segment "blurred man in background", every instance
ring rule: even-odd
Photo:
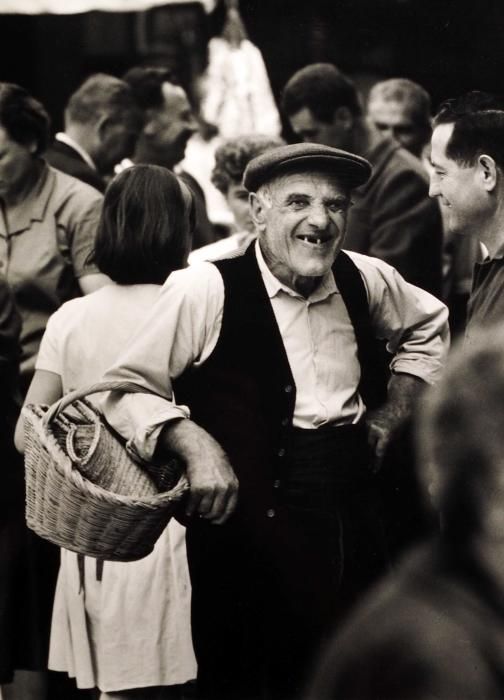
[[[53,144],[45,156],[50,165],[91,185],[100,191],[104,191],[107,179],[113,174],[114,165],[132,155],[142,126],[142,115],[134,100],[131,88],[123,81],[109,75],[101,73],[90,76],[69,98],[64,117],[65,128],[64,132],[57,133]]]
[[[410,80],[402,78],[395,78],[376,83],[372,88],[369,94],[367,109],[367,116],[377,129],[385,136],[392,137],[413,154],[420,158],[426,145],[429,141],[431,133],[431,102],[429,94],[418,84]]]
[[[145,67],[137,66],[128,71],[123,78],[131,87],[137,103],[144,113],[144,123],[142,131],[138,139],[132,159],[134,163],[160,165],[177,172],[191,189],[195,197],[196,217],[196,225],[194,230],[192,247],[197,248],[215,241],[215,233],[207,215],[204,192],[195,178],[176,167],[183,160],[188,140],[197,131],[198,125],[186,93],[183,88],[173,82],[171,71],[161,67]]]

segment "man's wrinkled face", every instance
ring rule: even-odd
[[[197,124],[185,91],[180,87],[165,82],[162,86],[164,102],[160,108],[150,110],[147,117],[147,123],[144,129],[144,134],[151,150],[155,150],[157,154],[157,162],[162,163],[168,167],[173,167],[184,158],[187,142],[197,129]]]
[[[422,149],[425,144],[425,130],[418,126],[411,114],[411,112],[407,105],[393,100],[387,100],[377,97],[370,102],[368,106],[368,117],[372,124],[380,130],[383,135],[391,137],[398,141],[402,146],[417,156],[421,155]]]
[[[308,107],[305,107],[289,117],[291,127],[296,134],[305,142],[317,143],[332,147],[344,149],[348,147],[348,142],[349,134],[348,130],[336,114],[330,122],[326,122],[318,119]]]
[[[275,276],[286,285],[296,289],[294,282],[298,278],[322,277],[331,267],[343,244],[347,213],[350,203],[348,189],[342,186],[334,176],[320,172],[304,173],[285,174],[272,181],[252,197],[252,209],[254,220],[259,231],[259,240],[265,260]]]
[[[477,167],[460,164],[446,156],[446,147],[452,135],[454,124],[441,124],[434,129],[432,137],[432,145],[431,158],[432,168],[429,195],[438,198],[445,214],[444,219],[450,233],[476,234],[485,216],[488,204],[486,192],[482,190],[478,178]]]

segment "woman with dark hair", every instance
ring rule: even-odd
[[[175,521],[171,521],[150,555],[139,561],[127,563],[105,562],[101,573],[95,559],[87,558],[79,568],[77,554],[61,549],[61,564],[54,607],[49,667],[75,677],[79,688],[96,688],[99,698],[141,698],[145,700],[177,698],[181,685],[195,678],[196,670],[190,631],[190,586],[185,555],[185,530]],[[93,257],[100,271],[112,277],[112,283],[85,297],[67,302],[49,320],[41,345],[35,374],[25,401],[50,404],[69,391],[91,385],[100,379],[139,326],[159,293],[160,285],[172,271],[185,266],[189,249],[193,201],[189,190],[171,171],[159,166],[139,165],[125,170],[111,182],[106,192]],[[16,436],[18,450],[24,447],[19,421]]]
[[[101,207],[102,197],[95,189],[61,172],[49,167],[43,158],[49,139],[49,118],[43,106],[22,87],[9,83],[0,83],[0,267],[13,291],[16,305],[22,318],[21,341],[21,376],[23,388],[27,387],[33,373],[37,351],[48,318],[64,301],[94,290],[109,280],[86,261],[93,245]]]

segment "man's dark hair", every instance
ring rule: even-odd
[[[136,165],[126,169],[113,179],[106,190],[101,217],[97,231],[94,250],[91,259],[103,273],[119,284],[162,284],[170,272],[183,267],[189,247],[189,225],[190,217],[178,178],[166,168],[153,165]]]
[[[12,83],[0,82],[0,126],[5,129],[11,139],[22,145],[27,145],[34,141],[37,145],[35,155],[41,155],[46,149],[48,144],[50,129],[50,119],[43,105],[29,94],[24,88]]]
[[[159,109],[163,104],[162,84],[168,82],[176,85],[170,70],[166,68],[153,66],[149,67],[138,66],[130,69],[124,74],[123,79],[132,89],[136,102],[142,110],[153,109]]]
[[[362,108],[357,91],[353,82],[335,66],[329,63],[315,63],[307,66],[295,73],[285,85],[282,96],[282,109],[289,118],[304,108],[308,108],[317,119],[327,123],[332,121],[335,111],[340,107],[347,107],[353,116],[361,116]]]
[[[478,91],[473,91],[456,98],[449,99],[442,103],[433,121],[434,127],[443,124],[454,124],[453,132],[446,146],[446,156],[461,165],[472,166],[480,155],[485,154],[490,155],[499,167],[504,169],[504,96]]]
[[[127,113],[133,114],[139,112],[131,88],[126,82],[108,74],[98,73],[87,78],[70,97],[65,112],[65,117],[67,121],[83,124],[95,122],[101,115],[105,114],[114,121],[121,121]]]

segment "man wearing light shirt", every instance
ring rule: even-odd
[[[185,461],[191,491],[186,505],[188,554],[193,588],[193,638],[198,664],[198,693],[204,699],[268,698],[290,700],[299,696],[314,655],[337,619],[345,614],[355,599],[387,567],[388,557],[376,472],[390,438],[408,414],[421,387],[436,380],[446,351],[447,313],[443,303],[407,282],[386,263],[358,254],[341,252],[351,190],[367,180],[371,171],[368,161],[343,151],[312,143],[277,148],[252,160],[243,177],[259,239],[241,257],[196,265],[170,276],[150,316],[107,379],[132,380],[151,394],[111,394],[104,406],[107,418],[129,441],[129,447],[145,459],[161,459],[165,449],[178,453]],[[390,376],[382,370],[380,338],[391,354]]]

